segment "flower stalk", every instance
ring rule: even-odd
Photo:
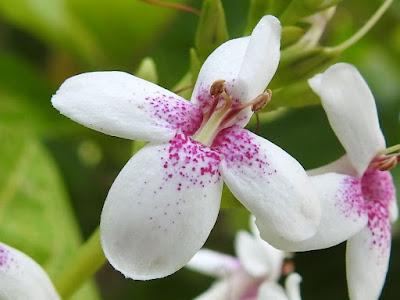
[[[74,259],[69,265],[67,269],[56,279],[55,286],[62,299],[66,299],[70,296],[98,270],[106,261],[100,242],[100,229],[98,226],[88,240],[82,245]]]

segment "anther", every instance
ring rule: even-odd
[[[267,91],[262,94],[258,96],[253,100],[254,102],[252,109],[253,112],[257,112],[263,108],[264,108],[267,103],[271,100],[272,92],[272,91],[268,89]]]
[[[397,165],[398,161],[398,157],[394,156],[391,156],[386,159],[382,161],[378,164],[378,169],[381,171],[388,171],[395,167]]]
[[[220,80],[216,80],[211,86],[210,89],[210,93],[213,97],[217,97],[221,95],[225,90],[225,80],[221,79]]]

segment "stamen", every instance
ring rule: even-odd
[[[221,95],[225,90],[225,80],[221,79],[219,80],[217,80],[211,85],[210,90],[210,95],[214,96],[212,97],[217,97]]]
[[[388,171],[395,167],[396,166],[398,161],[398,157],[394,156],[391,156],[384,160],[380,163],[378,165],[378,169],[381,171]]]
[[[272,91],[268,89],[262,94],[261,94],[251,101],[243,104],[237,108],[241,110],[247,107],[252,106],[252,110],[253,112],[257,112],[263,108],[271,99],[272,95]]]
[[[384,155],[390,153],[395,152],[400,150],[400,144],[398,144],[387,148],[386,149],[379,152],[378,151],[378,155]]]
[[[368,167],[368,169],[378,168],[381,171],[388,171],[395,167],[400,160],[400,153],[395,151],[400,151],[400,144],[388,148],[379,152],[375,158],[372,161]]]

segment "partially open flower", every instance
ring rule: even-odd
[[[348,64],[340,63],[331,67],[309,80],[310,86],[320,97],[332,128],[348,154],[328,165],[308,172],[320,196],[322,208],[321,221],[315,237],[298,243],[279,241],[274,245],[292,251],[299,251],[326,248],[347,240],[346,265],[350,299],[355,300],[377,300],[380,294],[386,277],[391,245],[391,223],[397,219],[397,205],[395,189],[392,178],[388,170],[396,164],[398,155],[384,155],[386,146],[384,137],[380,128],[375,102],[371,92],[357,69]]]
[[[261,239],[258,231],[254,223],[254,218],[251,218],[252,235],[246,231],[239,231],[236,236],[235,247],[237,257],[235,257],[206,249],[201,249],[192,259],[186,267],[198,272],[217,277],[219,280],[211,286],[212,287],[195,299],[198,300],[217,300],[221,299],[238,300],[263,300],[267,299],[280,300],[301,300],[299,285],[301,280],[300,275],[290,271],[289,274],[283,274],[284,252],[273,247]],[[288,275],[285,282],[285,290],[277,283],[282,275]]]

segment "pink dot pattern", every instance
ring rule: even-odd
[[[346,177],[341,181],[340,187],[336,196],[337,201],[335,203],[335,207],[337,207],[347,218],[351,218],[355,221],[359,219],[365,211],[364,200],[360,182],[358,179],[351,177]]]
[[[188,101],[177,98],[160,93],[159,95],[144,98],[147,101],[145,102],[146,106],[145,108],[146,112],[152,115],[155,119],[164,120],[168,123],[167,128],[174,129],[180,129],[189,136],[194,134],[201,125],[203,116],[200,109]]]
[[[0,275],[2,272],[6,272],[12,268],[19,268],[19,266],[10,252],[10,250],[5,247],[0,243]]]
[[[391,245],[391,228],[389,216],[389,207],[391,201],[395,201],[395,189],[391,175],[388,171],[380,171],[376,169],[372,169],[365,172],[362,178],[361,185],[366,207],[368,214],[368,224],[367,226],[372,236],[372,240],[369,246],[371,249],[379,247],[382,256],[386,254],[389,250]]]
[[[219,165],[221,160],[220,155],[215,151],[181,133],[177,133],[174,138],[166,146],[162,151],[168,153],[168,156],[161,156],[161,163],[165,171],[163,179],[166,183],[173,178],[179,178],[176,189],[180,192],[183,188],[187,189],[194,185],[199,185],[203,187],[208,183],[217,183],[220,179]]]
[[[278,172],[277,170],[269,167],[269,163],[266,154],[261,151],[261,145],[257,142],[252,133],[235,125],[221,131],[216,137],[211,147],[212,148],[217,150],[224,156],[224,160],[228,168],[233,168],[240,169],[249,167],[253,170],[254,176],[263,177],[267,175],[272,175]]]

